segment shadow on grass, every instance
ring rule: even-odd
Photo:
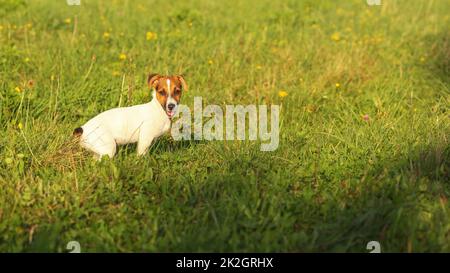
[[[382,162],[367,171],[361,176],[350,177],[337,186],[336,181],[320,178],[321,189],[314,189],[313,181],[303,181],[303,190],[293,187],[296,182],[292,180],[287,185],[282,181],[257,178],[244,178],[240,175],[215,176],[210,178],[195,198],[201,201],[211,214],[207,221],[195,227],[179,230],[182,239],[171,248],[176,251],[279,252],[370,252],[366,248],[368,241],[380,241],[382,252],[412,252],[449,251],[450,247],[446,239],[450,231],[448,223],[449,216],[443,208],[449,196],[450,150],[449,145],[445,145],[411,152],[407,157],[397,160]],[[310,193],[305,187],[312,187]],[[328,188],[336,186],[338,190]]]
[[[450,177],[450,146],[436,146],[427,150],[414,151],[406,158],[389,162],[383,162],[367,172],[357,183],[365,183],[360,187],[356,187],[348,191],[349,199],[343,205],[331,200],[326,206],[336,206],[336,212],[321,223],[317,222],[310,231],[320,235],[313,247],[307,249],[313,251],[354,252],[371,252],[365,248],[369,241],[380,241],[382,251],[389,252],[431,252],[450,251],[450,246],[445,239],[450,231],[448,224],[449,216],[445,209],[450,193],[449,185]],[[305,251],[300,248],[293,251]]]
[[[206,141],[194,140],[193,134],[190,140],[182,140],[176,141],[172,139],[169,135],[165,135],[155,140],[150,147],[147,153],[152,154],[163,154],[169,152],[174,152],[180,150],[189,149],[197,145],[205,142]],[[126,155],[136,153],[137,147],[137,143],[132,143],[134,144],[129,144],[121,146],[118,146],[117,153]]]
[[[349,177],[347,183],[342,182],[340,192],[314,190],[311,199],[304,192],[299,195],[293,194],[292,181],[287,185],[282,181],[273,181],[263,173],[262,177],[244,178],[241,174],[215,175],[201,185],[196,185],[186,180],[186,187],[192,188],[192,193],[184,199],[179,196],[181,188],[175,188],[173,192],[168,192],[168,196],[181,198],[179,201],[162,204],[168,212],[181,209],[184,226],[163,226],[159,228],[162,241],[165,233],[176,234],[179,239],[168,244],[153,246],[161,251],[194,252],[228,251],[261,252],[370,252],[366,248],[368,241],[380,241],[382,252],[412,252],[449,251],[448,236],[449,232],[448,213],[441,207],[448,207],[450,171],[450,146],[446,145],[412,151],[407,157],[396,160],[380,162],[360,176]],[[64,247],[68,242],[61,242],[60,235],[65,231],[59,228],[42,229],[36,233],[32,242],[23,250],[27,252],[68,252]],[[168,139],[164,139],[160,146],[154,148],[154,152],[169,151],[188,148],[197,143],[180,142],[174,148]],[[273,167],[274,162],[254,162],[268,168]],[[320,184],[337,182],[321,178]],[[90,246],[92,251],[102,247]],[[198,214],[204,215],[200,221]],[[194,223],[187,219],[195,219]]]

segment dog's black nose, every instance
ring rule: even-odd
[[[173,110],[173,109],[175,106],[175,104],[171,103],[169,105],[168,103],[168,108],[169,110]]]

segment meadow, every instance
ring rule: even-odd
[[[83,252],[365,252],[368,241],[379,241],[383,252],[450,252],[450,124],[449,120],[450,4],[444,0],[381,0],[380,6],[370,6],[363,0],[339,1],[200,0],[196,1],[82,0],[80,6],[70,6],[63,0],[0,0],[0,252],[65,252],[68,241],[78,241]],[[281,105],[279,148],[271,152],[261,152],[259,141],[174,141],[168,134],[156,141],[147,156],[137,157],[135,144],[120,147],[116,157],[97,162],[73,140],[72,131],[100,112],[115,107],[146,103],[151,97],[145,78],[151,73],[184,74],[190,89],[182,96],[182,103],[192,107],[194,97],[201,96],[204,104],[254,104]]]

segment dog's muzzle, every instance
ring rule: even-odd
[[[177,104],[171,103],[170,102],[167,106],[166,114],[167,112],[167,114],[170,119],[175,115],[176,105]]]

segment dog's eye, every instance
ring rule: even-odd
[[[160,90],[158,91],[160,95],[165,96],[166,96],[166,94],[165,90]]]
[[[175,89],[174,94],[176,96],[180,95],[181,91],[180,89]]]

